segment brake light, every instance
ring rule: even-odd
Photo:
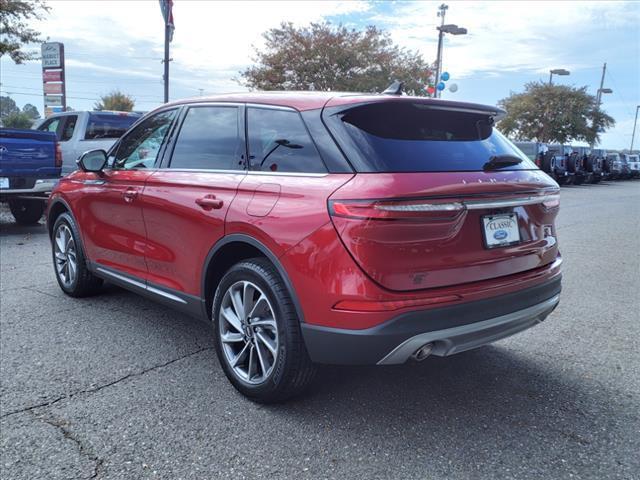
[[[465,208],[461,202],[428,202],[424,200],[389,201],[367,200],[332,200],[328,203],[331,216],[362,219],[390,220],[399,219],[451,219],[457,217]]]
[[[56,168],[61,167],[63,162],[61,148],[58,142],[56,142],[55,145],[55,160],[54,164]]]

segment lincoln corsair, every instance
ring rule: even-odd
[[[79,169],[61,180],[50,198],[47,215],[57,282],[66,294],[80,298],[98,292],[103,280],[137,292],[211,323],[218,357],[226,375],[239,392],[259,402],[277,402],[297,394],[312,381],[317,364],[399,364],[458,353],[504,338],[541,322],[558,304],[561,285],[561,261],[554,223],[559,207],[559,186],[493,127],[505,112],[494,107],[401,95],[369,95],[285,92],[236,94],[168,103],[142,117],[109,151],[93,150],[78,159]]]

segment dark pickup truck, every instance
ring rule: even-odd
[[[25,225],[37,224],[44,211],[49,194],[60,178],[62,162],[61,152],[54,133],[41,131],[4,128],[0,128],[0,202],[7,202],[17,223]]]

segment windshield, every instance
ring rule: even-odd
[[[395,102],[390,101],[357,106],[334,117],[333,126],[337,117],[339,127],[346,130],[347,135],[339,136],[355,145],[355,150],[359,159],[355,166],[358,171],[392,172],[482,171],[484,166],[494,157],[516,157],[520,162],[509,162],[495,169],[506,170],[538,169],[514,144],[492,127],[494,121],[488,113],[437,109],[425,103]]]
[[[90,113],[85,136],[85,139],[119,138],[128,130],[131,125],[137,121],[140,117],[139,115],[127,114]]]

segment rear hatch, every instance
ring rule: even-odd
[[[558,186],[509,141],[492,127],[495,114],[484,107],[448,109],[440,104],[433,108],[428,100],[401,99],[325,109],[323,119],[359,173],[330,197],[329,208],[333,223],[345,246],[361,269],[380,285],[396,292],[455,285],[506,276],[542,267],[554,261],[558,254],[554,228],[559,203]]]

